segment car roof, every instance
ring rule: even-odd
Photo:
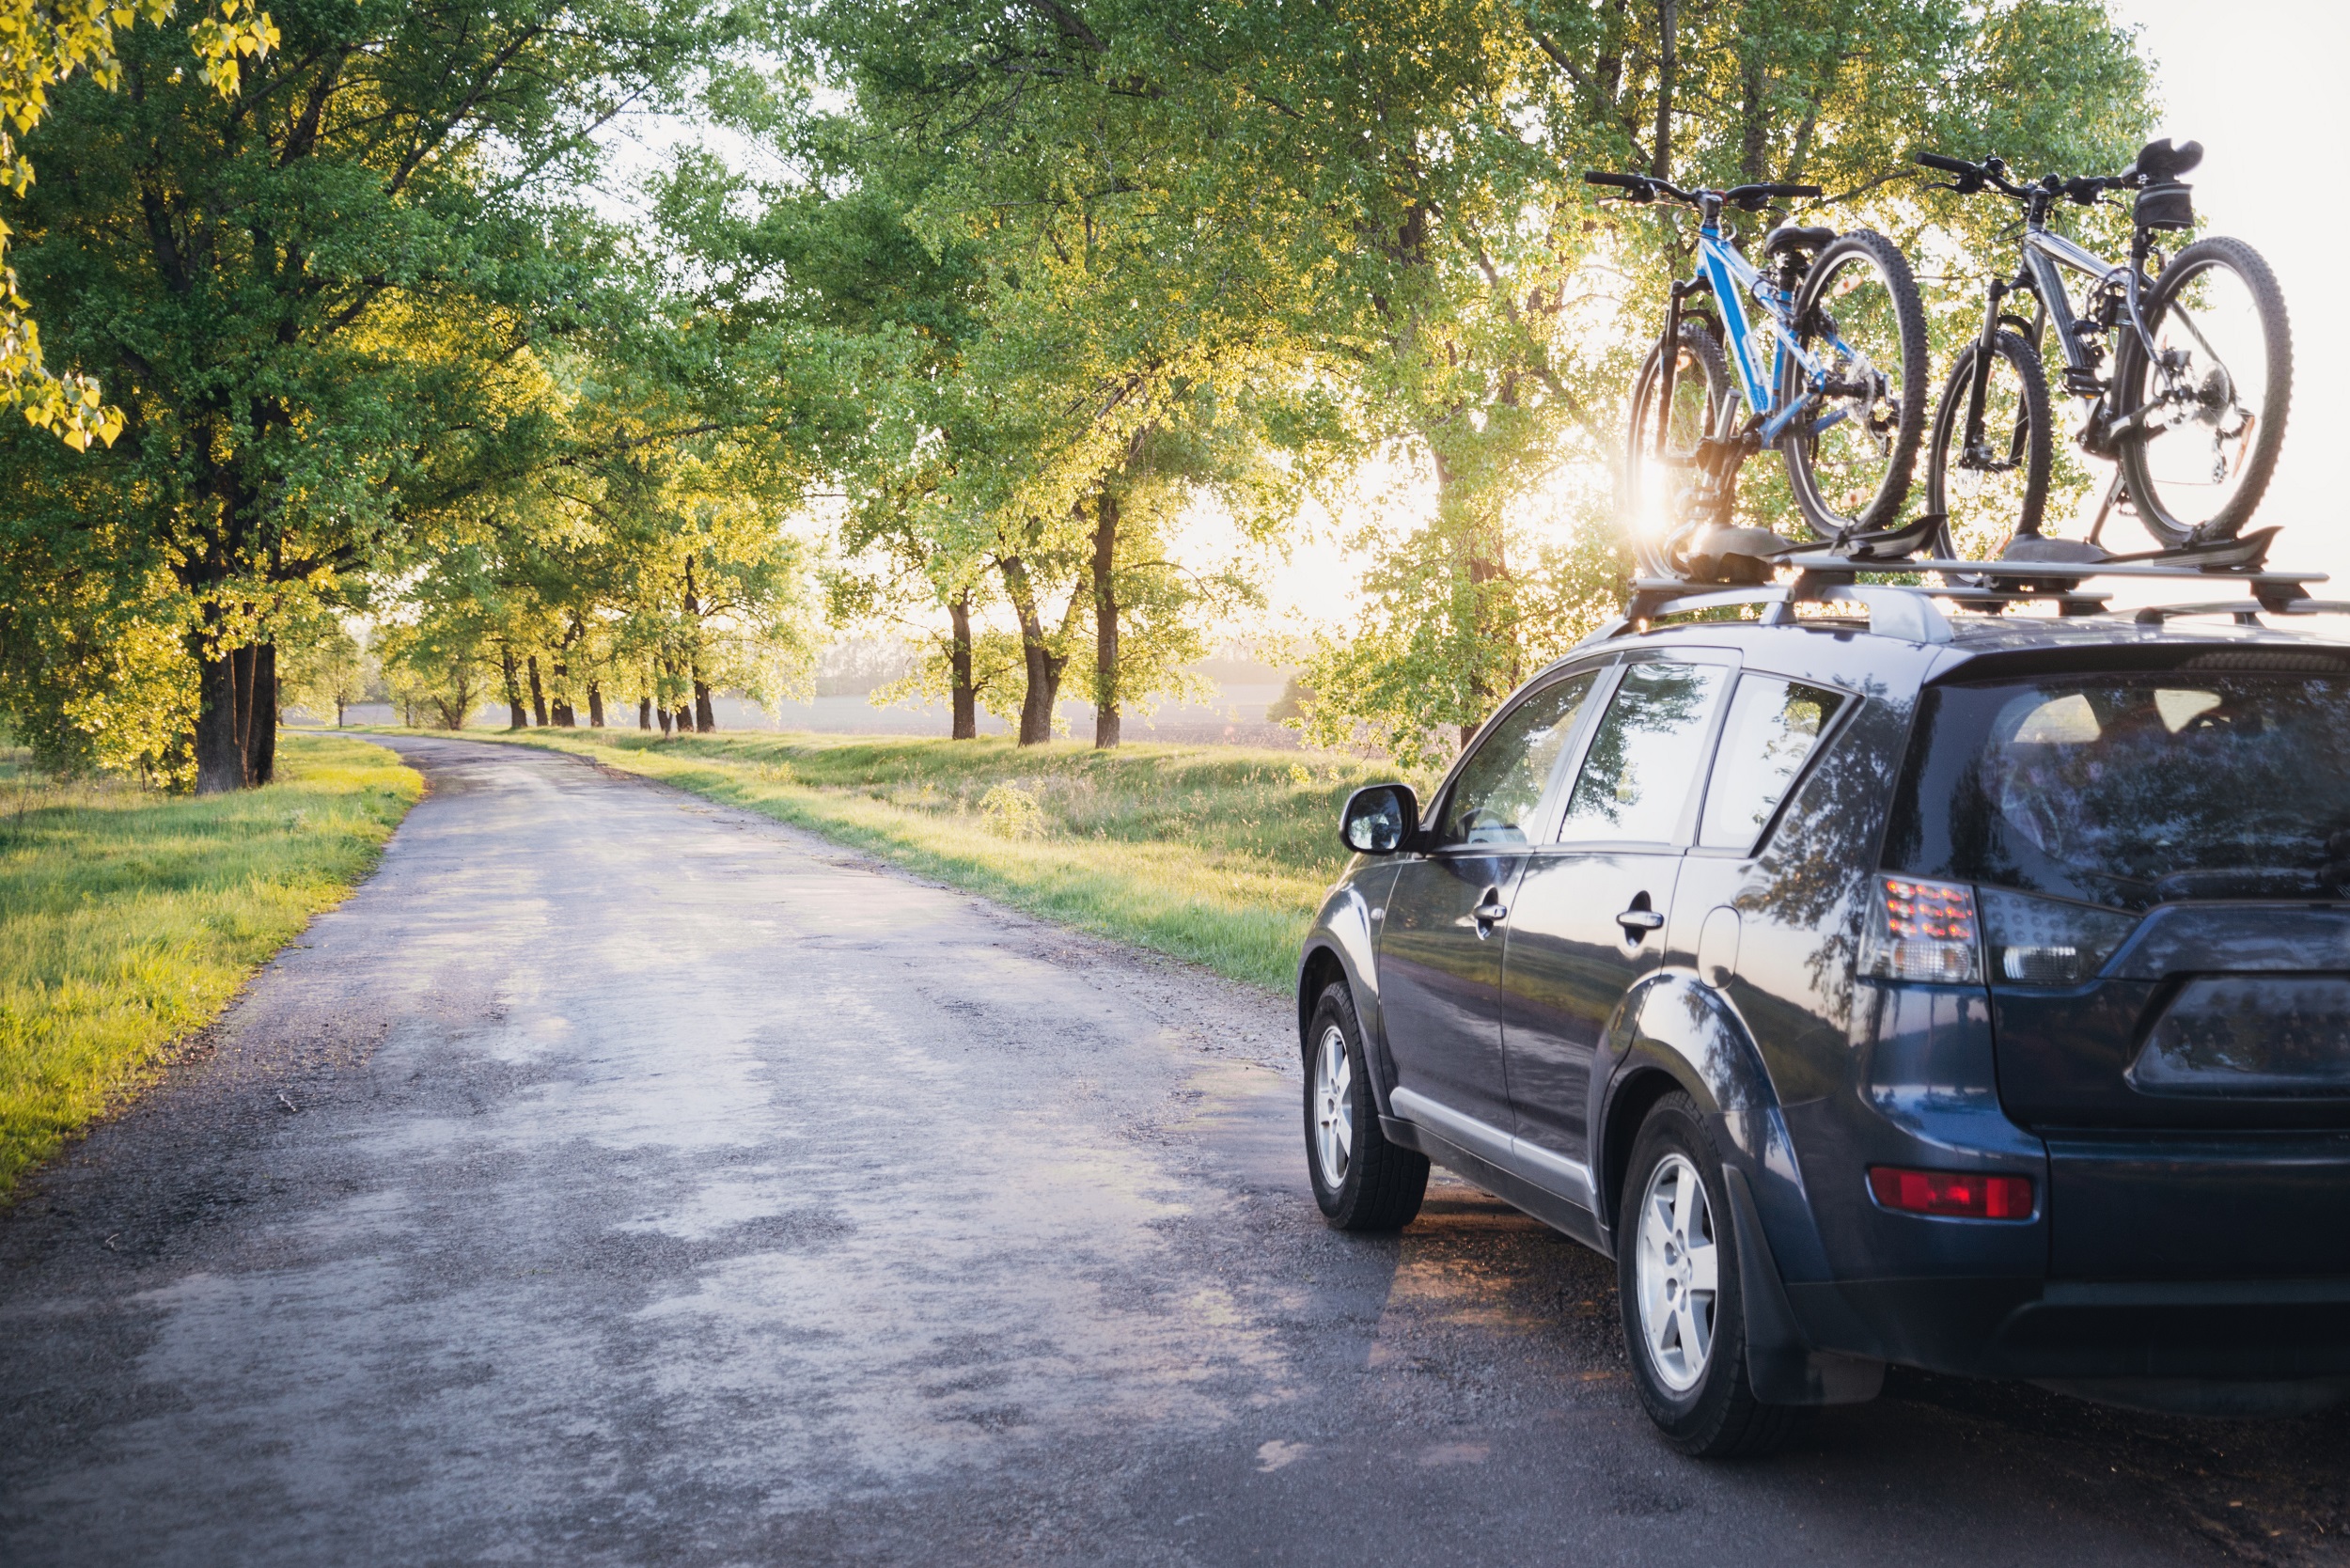
[[[1921,684],[1952,677],[1967,666],[1980,665],[1982,673],[2045,662],[2058,666],[2100,664],[2109,657],[2122,666],[2170,666],[2201,651],[2223,650],[2341,653],[2350,668],[2350,617],[2310,616],[2306,624],[2277,625],[2274,618],[2249,626],[2212,618],[2140,623],[2127,608],[2089,616],[1955,613],[1948,617],[1949,641],[1926,644],[1872,630],[1865,617],[1805,615],[1777,625],[1758,620],[1676,621],[1595,635],[1559,663],[1613,653],[1677,648],[1722,648],[1789,675],[1817,677],[1848,685]]]

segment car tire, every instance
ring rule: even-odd
[[[1388,1141],[1382,1131],[1358,1021],[1347,986],[1341,982],[1326,987],[1318,1001],[1306,1037],[1304,1113],[1308,1168],[1318,1205],[1333,1229],[1355,1231],[1393,1231],[1411,1222],[1420,1209],[1430,1171],[1427,1156]]]
[[[1641,1403],[1669,1443],[1684,1454],[1707,1458],[1759,1455],[1779,1448],[1801,1423],[1803,1408],[1763,1404],[1752,1392],[1744,1337],[1744,1312],[1730,1201],[1721,1161],[1692,1098],[1676,1090],[1652,1107],[1637,1136],[1622,1190],[1617,1231],[1621,1313],[1633,1376]]]

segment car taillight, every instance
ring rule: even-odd
[[[1991,974],[1994,980],[2036,986],[2070,986],[2093,976],[2139,922],[2138,917],[2105,908],[1986,887],[1978,891]]]
[[[1871,917],[1858,960],[1862,974],[1894,980],[1948,983],[1980,982],[1982,976],[1979,930],[1972,890],[1969,886],[1882,875],[1875,879]]]
[[[1868,1168],[1869,1185],[1879,1205],[1892,1210],[1938,1216],[2024,1220],[2033,1213],[2033,1184],[2029,1178],[2009,1175],[1967,1174],[1873,1166]]]

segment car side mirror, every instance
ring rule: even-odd
[[[1353,792],[1342,810],[1340,837],[1345,847],[1357,853],[1375,855],[1393,854],[1403,848],[1418,829],[1417,795],[1409,786],[1398,783],[1371,786]]]

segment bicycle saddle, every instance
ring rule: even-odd
[[[1763,243],[1762,251],[1766,257],[1783,253],[1813,254],[1823,249],[1838,237],[1835,230],[1823,227],[1782,226],[1770,230]]]
[[[2203,149],[2200,142],[2190,141],[2176,148],[2168,137],[2145,144],[2123,178],[2137,177],[2148,183],[2159,183],[2173,180],[2195,168],[2202,159]]]

